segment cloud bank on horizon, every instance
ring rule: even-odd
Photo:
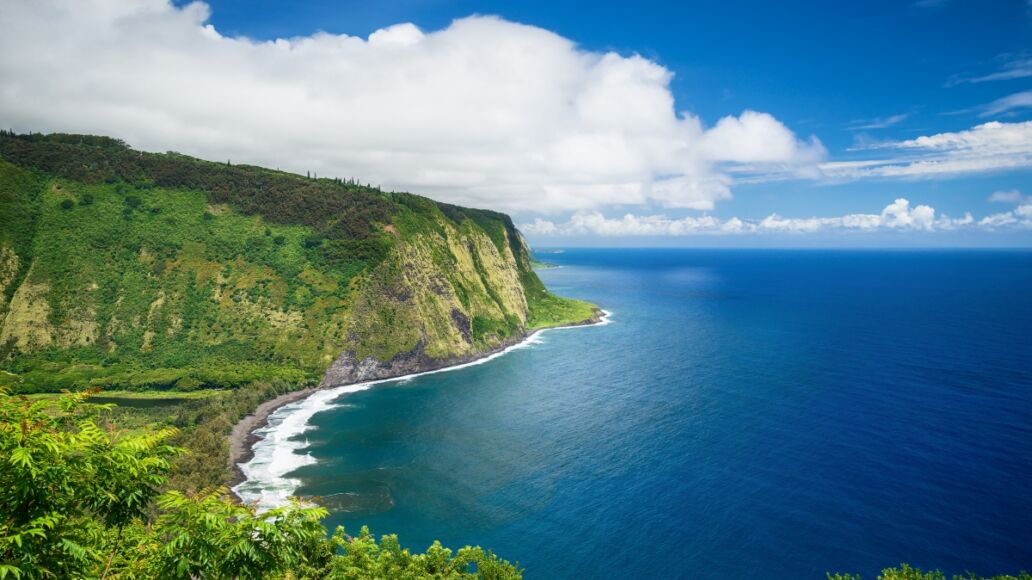
[[[989,199],[993,201],[1020,203],[1013,210],[994,213],[977,220],[969,212],[958,219],[936,214],[936,210],[928,205],[911,206],[909,199],[899,198],[887,206],[878,214],[853,214],[831,217],[790,218],[772,214],[761,220],[745,220],[735,217],[724,219],[711,216],[690,216],[674,220],[662,215],[640,216],[628,213],[621,218],[608,218],[596,211],[575,213],[567,222],[559,223],[539,218],[519,226],[527,234],[542,236],[566,236],[593,235],[611,237],[654,236],[685,236],[711,234],[731,235],[736,234],[766,234],[777,233],[800,234],[833,231],[841,232],[912,231],[944,231],[966,229],[994,230],[1001,228],[1019,228],[1032,231],[1032,204],[1017,191],[995,192]]]
[[[697,116],[677,110],[670,87],[671,71],[642,56],[587,51],[554,32],[489,16],[461,18],[442,30],[424,32],[412,24],[397,24],[363,37],[324,33],[266,42],[224,35],[209,24],[210,8],[200,1],[179,8],[167,0],[8,0],[0,8],[0,122],[19,130],[96,133],[117,136],[146,151],[176,150],[208,159],[224,159],[328,176],[355,177],[387,189],[411,191],[454,203],[512,211],[575,214],[564,224],[538,218],[526,228],[537,235],[650,231],[665,235],[712,232],[906,228],[917,230],[982,225],[984,220],[950,220],[904,203],[903,212],[792,220],[773,215],[761,221],[654,215],[606,219],[605,209],[634,207],[708,211],[731,196],[734,184],[786,180],[929,179],[1032,167],[1032,123],[987,122],[967,130],[863,146],[860,160],[833,161],[817,136],[800,136],[769,113],[747,110],[707,127]],[[1025,94],[993,106],[1010,108],[1026,106]],[[1023,205],[1012,212],[1012,225],[1027,226]],[[998,74],[1024,75],[1025,63]],[[981,83],[994,78],[957,78],[956,83]],[[887,126],[900,120],[891,117],[866,126]]]

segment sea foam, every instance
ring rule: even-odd
[[[588,325],[558,327],[538,330],[519,343],[471,362],[403,376],[329,388],[320,390],[301,400],[284,405],[269,415],[266,425],[253,433],[261,437],[252,447],[253,457],[248,462],[238,464],[246,479],[232,489],[243,502],[256,504],[261,511],[285,505],[301,484],[301,480],[288,476],[295,470],[315,462],[315,458],[304,452],[309,442],[300,436],[314,427],[309,422],[316,413],[339,407],[342,398],[349,394],[365,390],[382,383],[403,383],[420,376],[457,370],[489,362],[512,351],[541,344],[543,332],[611,324],[611,311],[603,310],[603,315],[598,322]]]

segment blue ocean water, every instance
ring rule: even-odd
[[[1032,569],[1032,251],[801,251],[571,249],[540,256],[563,267],[539,273],[553,292],[592,300],[614,313],[610,325],[543,333],[537,343],[481,365],[353,392],[311,420],[308,451],[318,462],[296,470],[302,495],[323,495],[333,511],[327,523],[399,534],[402,544],[423,550],[435,537],[452,547],[478,543],[525,567],[527,578],[821,578],[830,570],[875,574],[880,568],[903,562],[955,572],[1001,573]]]

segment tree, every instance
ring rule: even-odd
[[[68,199],[64,199],[61,203],[60,205],[61,209],[65,210],[69,210],[73,208],[74,207],[74,203],[72,200]]]
[[[914,568],[904,563],[897,568],[886,568],[878,575],[877,580],[947,580],[947,575],[937,570],[925,572],[918,568]],[[953,580],[1032,580],[1032,575],[1022,571],[1017,576],[1007,575],[999,575],[985,578],[970,572],[965,574],[953,576]],[[861,575],[843,574],[839,573],[833,574],[827,573],[828,580],[861,580]]]
[[[412,554],[406,549],[402,549],[396,535],[384,535],[378,544],[368,528],[363,526],[358,537],[348,537],[343,527],[338,527],[332,539],[332,543],[342,555],[331,559],[325,571],[328,578],[368,579],[381,578],[471,579],[475,578],[496,579],[514,579],[522,577],[522,570],[490,552],[478,547],[464,547],[455,554],[436,541],[428,548],[425,554]]]
[[[288,506],[258,514],[253,506],[234,504],[227,498],[225,488],[190,496],[174,491],[164,495],[158,502],[162,512],[156,527],[157,548],[154,553],[152,572],[161,578],[231,578],[258,579],[290,570],[306,561],[306,548],[316,541],[325,538],[326,532],[319,520],[327,514],[324,508],[304,506],[297,500]]]
[[[113,529],[120,530],[133,519],[141,518],[170,466],[169,459],[180,451],[163,443],[175,433],[170,428],[144,434],[128,434],[100,429],[95,420],[110,406],[87,404],[89,393],[66,395],[59,400],[57,411],[51,407],[53,401],[10,396],[0,390],[0,498],[0,579],[9,575],[21,578],[75,577],[96,569],[102,560],[106,534]]]

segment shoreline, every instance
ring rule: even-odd
[[[467,365],[478,364],[504,354],[510,350],[530,342],[536,336],[544,331],[576,328],[607,324],[612,313],[600,308],[594,317],[579,322],[535,329],[513,340],[507,341],[492,350],[472,356],[445,360],[441,365],[416,372],[364,381],[310,387],[283,394],[263,402],[250,413],[234,425],[229,435],[229,454],[227,467],[231,473],[228,484],[229,494],[239,501],[243,501],[235,488],[248,480],[240,466],[251,461],[255,454],[255,445],[266,438],[255,433],[268,425],[269,417],[279,409],[289,404],[299,402],[321,391],[363,384],[370,384],[410,379],[419,376],[458,369]]]

